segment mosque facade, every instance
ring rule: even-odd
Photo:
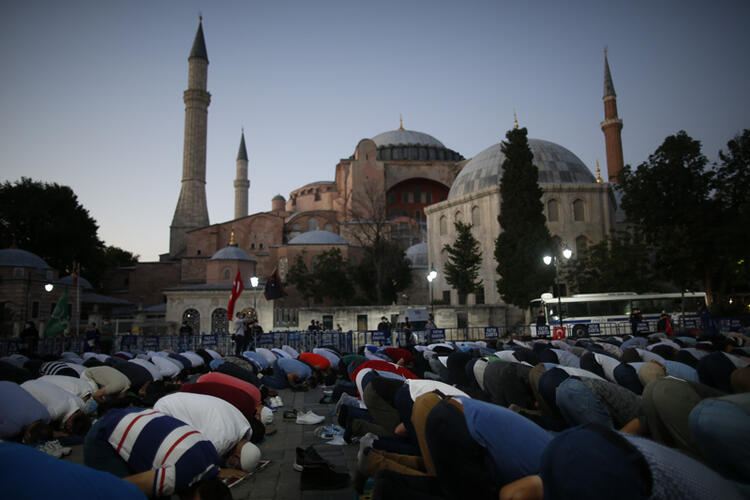
[[[311,267],[318,254],[337,247],[347,259],[357,260],[362,227],[384,221],[390,229],[392,239],[406,249],[415,274],[416,288],[409,291],[411,303],[429,300],[425,275],[429,267],[441,271],[445,262],[442,246],[454,240],[453,222],[459,220],[472,223],[485,256],[494,256],[494,242],[500,230],[497,218],[500,208],[499,186],[503,157],[498,143],[467,159],[431,135],[402,127],[360,140],[351,155],[336,162],[333,179],[309,183],[292,191],[286,198],[280,194],[273,197],[268,211],[248,215],[249,164],[243,131],[240,136],[234,184],[235,219],[210,225],[205,201],[207,117],[210,95],[207,88],[208,56],[201,22],[189,56],[188,88],[185,92],[185,136],[181,189],[170,231],[170,248],[157,263],[142,263],[129,270],[123,297],[144,307],[166,300],[165,319],[174,326],[188,319],[201,332],[226,330],[226,302],[236,271],[240,268],[248,290],[250,275],[260,278],[260,291],[266,278],[277,269],[283,282],[298,255]],[[561,243],[576,250],[602,240],[613,228],[616,204],[610,183],[603,182],[574,154],[562,146],[540,139],[529,140],[537,167],[550,231]],[[612,182],[622,167],[621,122],[617,116],[615,96],[605,51],[605,121],[601,123],[605,136],[609,177]],[[278,309],[306,306],[291,287],[285,287],[288,294],[283,301],[266,302],[259,290],[241,296],[239,307],[257,307],[265,330],[280,326]],[[484,258],[482,269],[483,291],[466,299],[470,303],[506,308],[495,289],[495,258]],[[433,298],[455,305],[463,302],[438,273],[431,290]],[[151,296],[131,297],[126,293],[149,278]]]

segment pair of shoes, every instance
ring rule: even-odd
[[[304,469],[305,466],[309,467],[322,466],[326,464],[326,462],[317,452],[312,445],[305,449],[298,447],[296,449],[296,454],[295,461],[293,465],[293,469],[300,472]]]
[[[297,413],[296,423],[302,425],[312,425],[320,423],[324,421],[326,417],[315,414],[311,411],[304,413]]]
[[[324,439],[332,439],[337,436],[343,436],[344,432],[344,429],[334,424],[329,425],[331,426],[324,426],[316,428],[314,432],[314,436]]]
[[[60,444],[59,440],[51,440],[53,441],[48,441],[43,444],[38,446],[37,449],[57,458],[62,458],[60,457],[66,456],[72,452],[72,449],[69,447],[64,447]]]
[[[269,401],[273,407],[278,407],[276,408],[285,406],[280,396],[276,395],[278,396],[270,396]]]
[[[319,404],[329,404],[333,403],[333,401],[330,395],[325,395],[319,400]]]
[[[283,414],[283,420],[289,421],[296,420],[298,415],[297,411],[295,410],[285,410]]]

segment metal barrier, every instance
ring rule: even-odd
[[[250,339],[249,349],[253,346],[270,348],[289,345],[300,352],[309,351],[316,347],[332,346],[343,352],[356,352],[365,344],[403,346],[408,344],[406,331],[398,330],[389,332],[370,330],[339,333],[335,331],[316,332],[302,331],[267,332]],[[112,336],[112,352],[137,350],[146,351],[172,350],[179,351],[209,348],[225,354],[233,353],[236,347],[229,334],[208,334],[188,336],[150,335],[128,335]],[[411,332],[413,343],[455,342],[490,339],[511,336],[529,336],[537,338],[555,338],[559,332],[558,325],[547,325],[541,328],[533,325],[511,328],[491,326],[485,327],[445,328],[426,330],[416,330]],[[631,333],[631,324],[626,322],[609,322],[605,323],[564,323],[564,337],[623,335]],[[55,337],[38,340],[37,351],[40,355],[55,355],[65,351],[80,353],[87,350],[84,337]],[[736,331],[750,327],[750,318],[723,318],[715,320],[722,332]],[[0,338],[0,357],[21,352],[24,346],[19,338]],[[647,333],[656,332],[656,321],[648,320],[637,324],[638,332]],[[700,319],[696,317],[683,319],[685,329],[700,329]]]

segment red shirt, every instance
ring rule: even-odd
[[[396,364],[401,358],[407,363],[413,361],[413,354],[409,351],[405,349],[392,347],[388,347],[383,350]]]
[[[327,370],[330,366],[330,361],[323,356],[318,354],[305,352],[299,355],[299,360],[303,361],[317,369],[322,370]]]
[[[198,378],[198,383],[207,382],[213,382],[233,387],[241,390],[247,394],[252,398],[254,408],[261,403],[261,395],[259,389],[250,383],[229,375],[217,372],[211,372],[203,375]]]
[[[406,368],[383,360],[370,360],[359,365],[356,370],[354,370],[350,376],[351,381],[356,382],[357,373],[366,368],[371,368],[377,371],[383,371],[395,373],[409,379],[417,379],[418,377]]]

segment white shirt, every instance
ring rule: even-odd
[[[257,348],[256,347],[255,352],[260,355],[270,363],[272,364],[276,361],[277,357],[273,352],[266,348]]]
[[[47,409],[50,415],[51,421],[59,421],[63,422],[69,418],[73,413],[82,408],[84,404],[81,398],[51,383],[38,380],[30,380],[21,384],[22,388],[28,392]]]
[[[75,370],[79,375],[79,376],[83,374],[83,373],[87,368],[87,367],[81,364],[76,363],[72,362],[66,362],[66,365]]]
[[[596,361],[602,368],[606,378],[611,382],[617,383],[614,374],[614,369],[621,364],[621,361],[606,355],[594,353],[594,357]]]
[[[151,363],[157,366],[159,370],[164,378],[170,378],[175,376],[180,373],[183,368],[169,358],[157,355],[153,355],[155,356],[151,356]]]
[[[288,345],[283,345],[282,348],[285,351],[290,354],[291,357],[295,359],[299,357],[299,352],[290,346]]]
[[[244,336],[245,332],[244,320],[239,318],[235,318],[233,321],[233,327],[235,335],[239,335]]]
[[[45,375],[38,378],[37,380],[52,384],[81,398],[83,398],[95,392],[98,388],[93,382],[85,378],[78,378],[61,375]]]
[[[447,396],[464,396],[469,397],[466,393],[446,383],[437,380],[417,379],[409,379],[405,381],[408,384],[411,398],[415,400],[421,395],[438,390],[443,394]]]
[[[312,353],[318,354],[328,359],[332,367],[337,367],[340,361],[339,356],[332,351],[328,349],[324,348],[314,348]]]
[[[207,439],[212,442],[220,456],[226,455],[242,439],[247,437],[251,428],[249,422],[236,407],[221,399],[208,395],[178,392],[160,398],[154,405],[154,409],[184,422],[197,430]]]
[[[198,367],[204,364],[204,361],[202,357],[196,353],[191,351],[186,351],[179,354],[189,359],[193,367]]]

